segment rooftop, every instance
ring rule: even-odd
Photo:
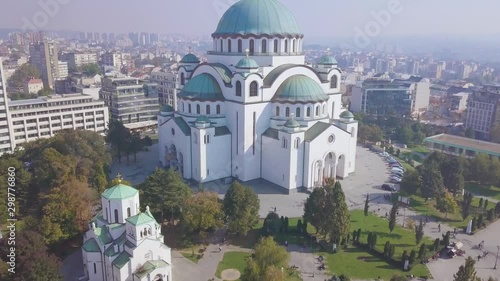
[[[119,184],[111,188],[107,189],[102,193],[102,197],[106,199],[124,199],[129,198],[135,196],[138,192],[138,190],[132,187],[123,184]]]
[[[155,218],[152,216],[150,212],[144,212],[128,218],[125,220],[133,225],[137,226],[153,222],[156,222]]]
[[[426,138],[424,142],[427,142],[448,145],[460,148],[472,150],[477,152],[486,154],[493,155],[500,157],[500,144],[477,140],[463,137],[445,134],[441,134]]]

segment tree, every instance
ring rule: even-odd
[[[477,221],[476,217],[473,217],[471,225],[471,231],[474,232],[477,228]]]
[[[485,199],[483,207],[485,209],[487,209],[489,202],[489,200],[487,199]]]
[[[369,194],[367,194],[365,202],[364,211],[364,215],[366,220],[366,216],[368,216],[369,212]]]
[[[397,149],[396,152],[396,156],[399,157],[400,157],[400,153],[401,153],[400,149]]]
[[[423,260],[427,259],[426,258],[427,247],[425,243],[422,243],[419,249],[418,256],[419,259]]]
[[[454,281],[476,281],[476,279],[475,262],[473,258],[469,256],[466,260],[464,265],[460,266],[458,271],[454,276]]]
[[[391,245],[389,251],[389,258],[393,259],[392,258],[394,257],[395,251],[395,246],[393,245]]]
[[[330,212],[334,223],[330,226],[329,235],[331,241],[340,241],[345,238],[346,238],[349,233],[350,229],[350,215],[346,201],[340,182],[335,182],[333,187],[333,191],[328,199],[332,203],[334,208]],[[329,181],[330,186],[334,181]]]
[[[36,79],[40,79],[40,75],[38,71],[33,65],[26,63],[17,68],[13,74],[9,79],[7,85],[8,83],[9,88],[21,88],[24,86],[24,82],[28,79],[32,77]]]
[[[260,202],[258,196],[251,188],[247,187],[236,181],[230,186],[230,187],[225,195],[223,203],[225,216],[228,226],[228,230],[232,233],[246,235],[251,228],[257,223],[259,218],[258,214],[260,206]]]
[[[440,212],[445,213],[445,218],[447,218],[449,212],[450,213],[454,213],[458,209],[458,205],[455,199],[451,193],[447,191],[445,191],[442,195],[438,197],[436,203],[436,207]]]
[[[438,251],[440,243],[440,239],[438,238],[437,237],[434,241],[433,247],[434,251],[434,252]]]
[[[478,208],[482,208],[483,206],[483,198],[481,198],[479,199]]]
[[[88,223],[92,217],[92,209],[97,198],[95,191],[90,188],[87,183],[81,182],[74,178],[70,178],[61,185],[52,189],[48,194],[43,197],[47,203],[43,208],[43,218],[42,222],[47,222],[47,225],[42,224],[42,230],[45,235],[45,239],[46,243],[51,244],[62,239],[66,239],[83,232],[88,229]]]
[[[84,64],[79,67],[78,70],[88,77],[93,77],[98,74],[101,74],[101,71],[99,65],[95,63],[90,63],[88,64]]]
[[[465,193],[462,201],[460,205],[461,205],[461,215],[464,221],[467,217],[468,217],[470,213],[470,209],[472,204],[473,199],[473,195],[470,193]]]
[[[284,281],[286,280],[286,276],[284,272],[280,269],[282,268],[278,268],[275,266],[270,266],[265,270],[263,279],[261,280],[268,281],[266,280],[273,281]]]
[[[474,139],[475,137],[475,131],[471,128],[467,128],[465,131],[465,137]]]
[[[370,142],[375,143],[380,142],[384,138],[384,134],[380,127],[376,125],[360,125],[359,127],[358,134],[358,138],[360,142]]]
[[[484,219],[483,214],[479,214],[477,221],[477,228],[482,228],[483,226],[483,222],[484,224],[483,219]]]
[[[410,126],[403,126],[398,128],[397,127],[395,134],[397,140],[404,144],[411,144],[413,143],[414,133]]]
[[[401,258],[402,263],[404,264],[406,260],[410,259],[409,258],[408,254],[406,250],[404,250]]]
[[[154,212],[160,214],[160,221],[163,222],[165,213],[170,213],[170,218],[172,221],[175,217],[175,214],[180,212],[181,208],[183,208],[185,203],[192,195],[192,189],[185,183],[180,174],[172,169],[166,171],[163,169],[157,168],[152,175],[151,174],[141,186],[140,190],[143,192],[142,200],[143,204],[149,205],[153,213]]]
[[[450,243],[450,231],[447,231],[446,233],[441,236],[443,237],[442,241],[445,247],[449,245]]]
[[[394,229],[396,225],[397,215],[399,207],[398,202],[396,202],[391,209],[389,219],[389,229],[391,233]]]
[[[213,192],[204,191],[187,198],[187,199],[183,205],[182,214],[182,224],[190,231],[207,231],[215,229],[223,225],[223,216],[222,205],[218,197],[218,194]]]
[[[385,245],[384,246],[384,251],[383,253],[384,257],[388,257],[390,249],[391,246],[390,241],[386,241]]]
[[[415,249],[412,249],[409,256],[409,263],[412,264],[415,262],[417,254],[416,253]]]
[[[280,218],[278,214],[274,212],[270,212],[266,217],[264,221],[263,228],[266,234],[271,235],[273,235],[278,234],[283,225],[283,221]]]
[[[495,211],[494,211],[497,216],[500,216],[500,202],[496,202],[498,203],[495,205]]]
[[[62,264],[58,257],[48,253],[43,236],[35,231],[26,230],[19,232],[16,236],[16,274],[9,274],[5,275],[0,271],[0,280],[19,281],[26,280],[43,281],[47,280],[62,281],[62,277],[60,271]],[[8,245],[8,239],[0,240],[0,259],[2,265],[8,260],[1,260],[7,258],[8,250],[12,245]]]
[[[392,155],[394,154],[394,147],[392,146],[390,146],[387,150],[388,153]]]
[[[418,194],[420,191],[422,184],[422,178],[420,174],[417,170],[408,170],[404,175],[404,176],[401,183],[400,184],[401,189],[410,194]]]
[[[444,185],[442,176],[438,166],[434,164],[429,165],[425,164],[420,172],[422,179],[422,184],[421,188],[423,197],[427,199],[430,198],[434,198],[443,193],[444,189]]]
[[[288,263],[289,255],[284,247],[279,246],[272,237],[265,237],[260,239],[255,247],[253,256],[247,260],[247,267],[241,278],[244,281],[257,281],[261,280],[266,281],[271,281],[275,279],[268,279],[265,277],[276,276],[281,277],[277,275],[274,269],[279,269],[280,273],[282,268],[286,268]],[[280,281],[284,279],[276,279]]]
[[[498,124],[491,129],[490,134],[491,141],[496,143],[500,143],[500,124]]]
[[[464,170],[461,163],[459,159],[455,157],[448,157],[440,167],[441,174],[443,178],[443,183],[446,188],[454,195],[461,194],[464,187]]]
[[[121,161],[122,153],[126,152],[128,139],[130,139],[130,133],[126,127],[118,120],[113,119],[109,121],[108,129],[106,132],[106,140],[111,146],[115,152],[117,156],[120,163]]]
[[[415,228],[415,232],[416,244],[417,245],[420,243],[423,238],[424,234],[424,228],[422,219],[420,219],[420,221],[419,225]]]

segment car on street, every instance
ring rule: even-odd
[[[384,190],[394,192],[396,191],[396,189],[393,185],[389,184],[382,184],[381,188]]]
[[[391,172],[398,172],[403,173],[405,172],[401,169],[396,167],[392,167],[391,170]]]
[[[396,183],[401,183],[402,179],[401,179],[397,177],[391,177],[391,182]]]

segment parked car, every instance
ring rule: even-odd
[[[404,170],[400,168],[396,167],[392,167],[391,170],[391,171],[404,172]]]
[[[394,192],[396,191],[396,189],[393,185],[387,184],[382,184],[381,188],[384,190]]]
[[[401,179],[402,179],[404,175],[401,173],[394,173],[394,171],[391,175],[391,176],[395,176]]]
[[[402,180],[399,178],[395,177],[390,179],[392,181],[390,182],[397,183],[401,183]]]
[[[394,164],[393,164],[388,165],[392,168],[397,168],[403,170],[401,171],[405,171],[404,167],[401,165],[396,163]]]

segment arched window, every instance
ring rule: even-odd
[[[231,49],[232,45],[231,47],[231,39],[228,39],[228,45],[227,43],[228,47],[229,48],[227,48],[229,53],[231,53],[232,49],[231,51],[232,47]]]
[[[118,219],[119,221],[118,216],[118,211],[116,208],[114,211],[115,223],[118,223]]]
[[[199,114],[200,114],[201,109],[200,111],[200,105],[198,105],[200,104],[196,105],[196,113]]]
[[[185,74],[183,73],[181,73],[181,85],[185,85]]]
[[[242,53],[243,52],[242,41],[240,38],[238,41],[238,53]]]
[[[96,263],[93,263],[94,270],[94,274],[97,274],[97,270]]]
[[[241,96],[242,94],[242,86],[240,81],[237,81],[236,84],[236,96]]]
[[[278,105],[276,108],[276,116],[280,116],[280,109]]]
[[[251,39],[249,43],[249,49],[250,55],[253,55],[255,50],[255,46],[254,39]]]
[[[286,107],[285,116],[288,117],[290,116],[290,108],[288,107]]]
[[[288,139],[284,138],[282,140],[282,147],[286,149],[287,147],[287,140]]]
[[[297,149],[299,148],[300,142],[300,138],[296,138],[294,144],[294,148]]]
[[[274,41],[274,53],[278,53],[278,41],[276,38]]]
[[[338,77],[335,75],[334,74],[331,78],[330,84],[330,88],[335,89],[337,88],[338,81]]]
[[[219,114],[221,113],[221,109],[220,105],[217,105],[216,108],[216,114],[220,115]]]
[[[188,104],[188,113],[191,113],[191,104]]]
[[[210,105],[206,105],[206,114],[209,115],[211,114],[210,109]]]
[[[296,110],[296,115],[295,113],[296,117],[300,117],[301,112],[300,107],[297,107]]]
[[[320,109],[319,104],[317,107],[316,105],[315,115],[318,116],[320,115]]]
[[[311,117],[311,109],[312,108],[308,107],[306,112],[306,116],[309,117]]]
[[[127,209],[127,217],[130,217],[131,215],[131,210],[129,206]]]
[[[251,97],[256,96],[258,96],[258,83],[256,81],[252,81],[254,82],[251,82],[250,87],[250,95]]]
[[[289,40],[285,39],[284,44],[284,52],[287,53],[288,51],[288,41]]]
[[[262,40],[261,52],[263,53],[267,53],[267,40],[265,39]]]
[[[220,52],[223,52],[223,47],[224,43],[222,38],[220,41]]]
[[[184,103],[180,103],[182,104],[182,111],[185,112],[185,104]]]
[[[294,38],[292,41],[292,52],[295,53],[296,51],[296,41]]]

